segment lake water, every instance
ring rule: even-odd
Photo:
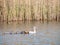
[[[29,22],[25,21],[27,22],[21,22],[23,21],[19,22],[10,22],[8,23],[4,22],[0,22],[0,45],[60,45],[60,22],[54,22],[56,21],[50,22],[41,22],[37,21]],[[12,33],[24,31],[33,31],[33,27],[36,26],[37,30],[37,33],[35,34],[4,34],[2,33],[8,32],[12,32]]]

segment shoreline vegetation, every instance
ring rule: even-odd
[[[60,0],[0,0],[0,22],[4,21],[3,22],[5,21],[8,22],[21,21],[60,21]]]

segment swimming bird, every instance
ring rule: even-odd
[[[21,34],[28,34],[30,33],[26,31],[22,31],[22,32],[19,33]]]
[[[29,31],[30,34],[32,34],[36,33],[36,27],[34,25],[33,30],[34,31]]]
[[[32,34],[36,33],[36,27],[33,27],[33,31],[23,31],[19,33],[21,34]]]

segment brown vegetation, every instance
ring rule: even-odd
[[[60,19],[60,0],[0,0],[0,21],[12,21],[25,20],[54,20],[59,21]]]

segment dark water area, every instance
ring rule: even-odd
[[[60,22],[54,22],[56,21],[50,22],[38,22],[40,21],[27,22],[28,21],[24,22],[20,21],[21,22],[7,22],[9,23],[4,22],[0,22],[0,45],[60,45]],[[33,27],[35,26],[37,31],[35,34],[4,34],[2,33],[8,32],[12,32],[12,33],[24,31],[33,31]]]

